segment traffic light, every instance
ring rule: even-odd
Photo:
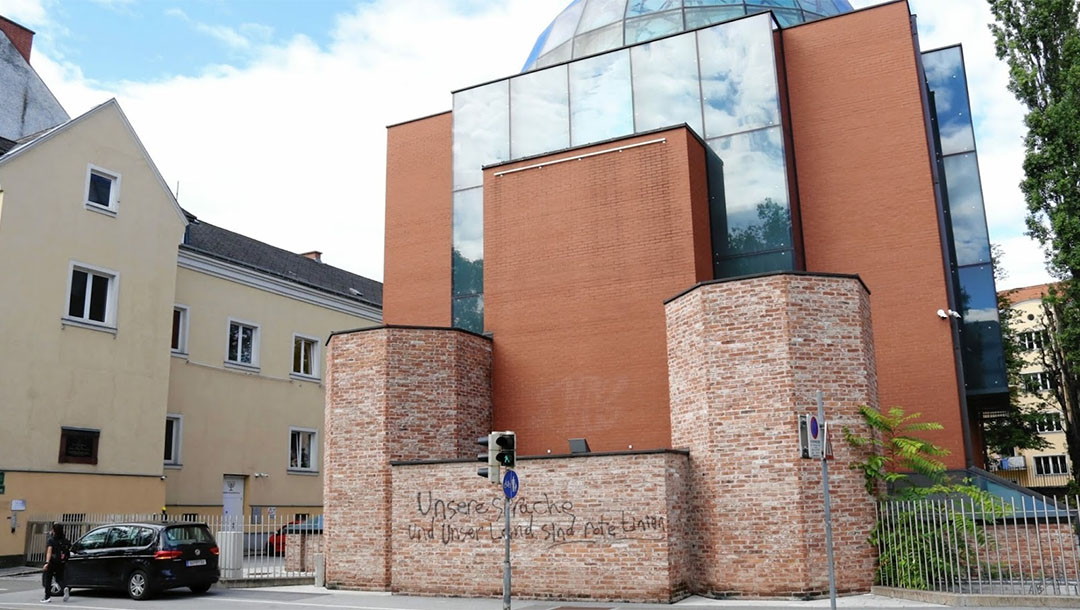
[[[479,438],[476,443],[484,448],[484,452],[478,454],[477,461],[487,463],[486,467],[477,468],[477,475],[489,479],[490,482],[498,484],[500,481],[500,473],[499,462],[496,461],[497,451],[497,445],[493,441],[497,433],[492,433],[488,436]]]
[[[515,433],[510,431],[492,433],[493,440],[492,444],[496,449],[495,461],[497,465],[509,469],[514,469],[516,462],[516,440]]]

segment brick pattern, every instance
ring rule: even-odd
[[[34,33],[20,25],[4,18],[0,16],[0,32],[6,35],[28,64],[29,64]]]
[[[585,436],[594,451],[665,448],[670,446],[663,300],[701,281],[712,278],[704,147],[682,127],[488,169],[484,175],[485,271],[485,326],[495,336],[495,426],[517,431],[525,454],[565,453],[568,438]],[[495,177],[498,172],[659,139],[667,141]]]
[[[514,597],[667,602],[684,597],[690,592],[684,552],[688,545],[682,524],[685,511],[686,455],[675,451],[642,454],[581,456],[519,461],[520,493],[511,506],[512,589]],[[475,475],[475,462],[393,466],[392,571],[393,591],[414,594],[482,596],[501,596],[504,527],[502,489]]]
[[[323,552],[324,536],[320,534],[304,534],[290,534],[286,536],[285,553],[284,561],[286,570],[292,572],[316,572],[315,554]]]
[[[327,390],[325,428],[324,530],[327,537],[327,583],[331,585],[383,590],[390,587],[390,530],[391,460],[441,459],[463,458],[474,452],[472,442],[489,431],[491,408],[490,386],[491,342],[484,338],[457,330],[386,327],[332,336],[327,351]]]
[[[691,528],[698,536],[689,561],[697,568],[692,589],[705,595],[806,596],[827,593],[820,461],[799,459],[797,415],[816,412],[816,390],[823,391],[827,418],[833,427],[834,458],[829,467],[838,592],[867,591],[872,583],[875,550],[865,542],[875,520],[875,508],[859,474],[848,467],[856,457],[838,435],[843,427],[869,434],[857,411],[859,404],[878,405],[869,297],[855,278],[781,274],[703,285],[667,304],[672,446],[691,450]]]

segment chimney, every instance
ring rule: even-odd
[[[0,16],[0,30],[8,37],[29,65],[33,37],[35,33],[32,31],[4,17]]]
[[[321,263],[321,257],[322,251],[310,251],[299,254],[304,257],[315,261]]]

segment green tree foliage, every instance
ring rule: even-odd
[[[1070,365],[1077,361],[1070,353],[1062,340],[1064,324],[1063,320],[1066,315],[1065,295],[1052,285],[1042,303],[1042,317],[1043,327],[1047,330],[1046,337],[1038,352],[1039,365],[1051,378],[1051,395],[1056,407],[1062,410],[1069,458],[1073,466],[1072,471],[1073,481],[1070,487],[1071,493],[1080,491],[1080,476],[1075,465],[1080,464],[1080,375],[1075,367]]]
[[[919,493],[914,487],[896,485],[908,478],[908,472],[921,475],[935,485],[945,483],[946,466],[937,457],[948,455],[949,451],[916,436],[917,432],[943,429],[940,423],[932,422],[920,422],[921,413],[908,414],[900,407],[893,407],[884,413],[865,405],[858,408],[865,422],[873,432],[870,436],[858,436],[845,426],[843,431],[845,440],[861,454],[863,459],[852,464],[851,468],[863,472],[867,492],[879,500],[884,498],[887,488],[904,489],[904,494]]]

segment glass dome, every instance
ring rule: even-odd
[[[854,10],[848,0],[573,0],[539,36],[523,68],[523,72],[693,29],[730,20],[750,14],[772,11],[781,26],[789,26]]]

